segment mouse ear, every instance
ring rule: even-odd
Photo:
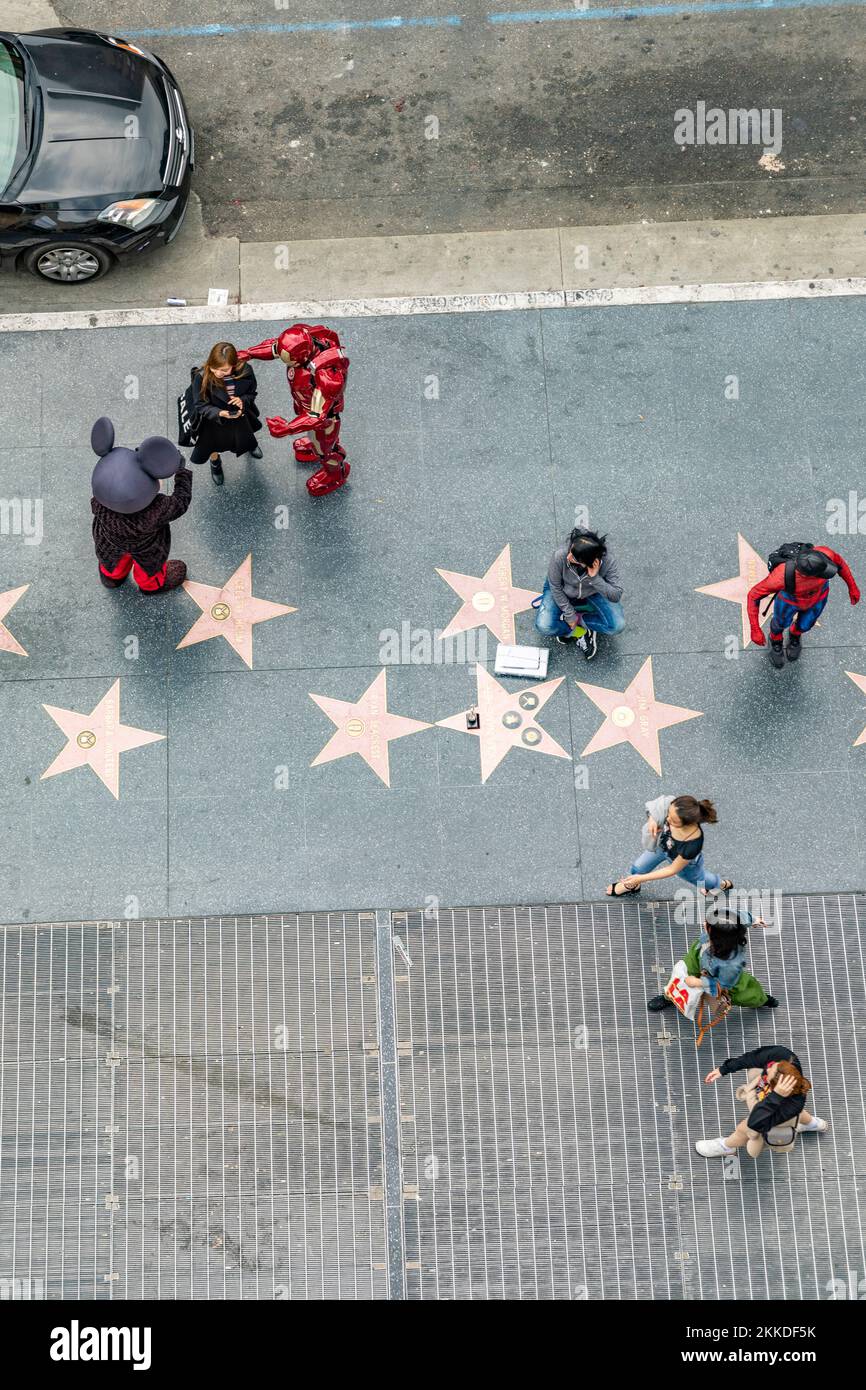
[[[114,445],[115,435],[114,427],[109,417],[100,417],[92,427],[91,436],[91,447],[98,456],[104,456],[110,452]]]
[[[144,472],[153,478],[166,478],[174,476],[183,460],[176,446],[169,439],[159,436],[151,436],[142,441],[135,452],[139,463]]]

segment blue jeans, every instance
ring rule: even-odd
[[[796,627],[799,632],[804,634],[812,629],[827,604],[828,595],[806,610],[798,610],[782,591],[775,599],[771,624],[771,636],[776,639],[781,639],[783,632],[796,621]]]
[[[595,594],[588,597],[584,603],[577,605],[578,616],[583,626],[601,633],[611,635],[622,631],[625,625],[622,604],[613,603],[600,595]],[[550,589],[549,579],[545,581],[540,604],[536,611],[535,628],[541,635],[549,637],[567,636],[572,628],[564,619]]]
[[[695,860],[690,862],[677,876],[695,886],[704,887],[709,891],[713,891],[719,887],[721,881],[719,876],[705,869],[704,856],[702,852]],[[652,872],[662,864],[671,862],[663,851],[649,850],[641,853],[628,871],[633,874],[644,874]]]

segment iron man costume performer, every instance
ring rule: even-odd
[[[271,437],[278,438],[309,431],[311,437],[294,440],[294,450],[298,463],[319,463],[320,467],[305,483],[310,496],[324,496],[342,486],[350,473],[344,449],[339,443],[340,421],[349,362],[336,333],[324,326],[298,323],[286,329],[277,337],[238,352],[239,360],[268,360],[278,357],[285,363],[295,414],[291,421],[276,416],[266,420]]]

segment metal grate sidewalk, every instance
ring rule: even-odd
[[[689,938],[665,902],[381,913],[367,912],[4,927],[0,937],[0,1297],[95,1298],[828,1299],[834,1280],[864,1279],[866,992],[859,895],[785,899],[781,934],[752,934],[752,970],[783,1003],[777,1011],[736,1011],[696,1051],[691,1027],[670,1013],[649,1016],[644,1004]],[[795,1046],[814,1085],[814,1109],[833,1122],[828,1136],[802,1136],[793,1154],[724,1168],[695,1154],[694,1139],[728,1131],[740,1116],[729,1080],[707,1088],[701,1079],[721,1058],[774,1039]]]

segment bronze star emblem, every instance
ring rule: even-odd
[[[757,583],[768,576],[767,563],[738,532],[738,574],[728,579],[698,587],[696,592],[722,599],[739,605],[741,612],[741,627],[743,648],[749,647],[751,641],[747,602],[748,591]],[[761,628],[766,627],[772,617],[769,610],[761,619]]]
[[[222,636],[251,669],[253,665],[253,625],[298,610],[287,605],[257,598],[252,595],[252,555],[248,554],[246,558],[221,588],[187,580],[182,586],[202,610],[201,615],[178,645],[179,649]]]
[[[315,766],[355,754],[359,755],[385,784],[390,788],[389,742],[431,727],[428,723],[393,714],[387,708],[386,670],[383,669],[355,703],[311,693],[310,697],[336,726],[336,731],[310,765]]]
[[[66,735],[67,744],[41,776],[42,780],[85,765],[89,765],[115,798],[119,798],[119,766],[121,753],[163,739],[165,735],[142,730],[120,723],[120,682],[118,678],[89,715],[43,704],[44,709]]]
[[[626,742],[630,743],[660,776],[661,760],[658,733],[661,729],[702,716],[700,712],[657,701],[654,692],[652,658],[648,657],[624,692],[617,691],[577,681],[578,686],[607,717],[583,751],[583,756]]]
[[[3,621],[11,609],[30,586],[26,584],[21,587],[0,593],[0,650],[23,656],[28,654],[15,638],[5,625]]]
[[[511,748],[523,748],[570,760],[570,756],[537,722],[537,716],[565,677],[555,678],[520,691],[506,689],[478,662],[476,666],[477,710],[480,722],[477,729],[467,729],[467,709],[438,722],[438,726],[472,734],[479,739],[482,783],[486,781]]]
[[[514,614],[529,609],[538,591],[516,588],[512,584],[510,544],[506,545],[482,577],[470,576],[437,568],[437,572],[463,600],[462,606],[441,635],[443,639],[476,626],[486,626],[500,642],[512,645],[515,641]]]

